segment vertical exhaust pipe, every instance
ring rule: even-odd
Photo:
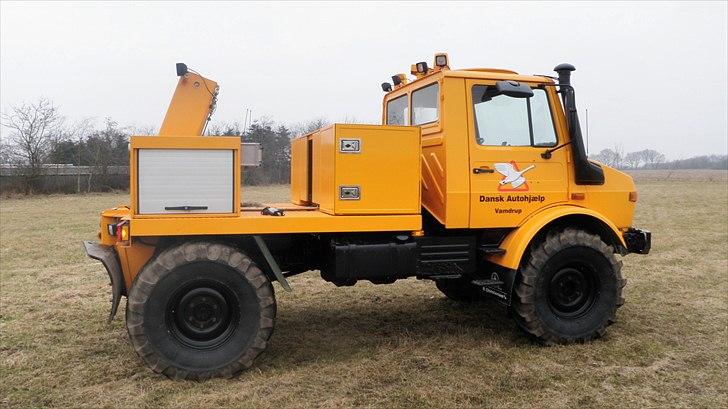
[[[576,70],[573,65],[567,63],[563,63],[558,65],[553,70],[558,73],[558,78],[560,84],[570,85],[571,72]]]
[[[575,94],[574,89],[571,85],[571,74],[576,68],[572,65],[567,63],[563,63],[556,66],[554,70],[558,75],[560,92],[569,130],[569,135],[572,146],[572,155],[574,164],[575,182],[579,185],[600,185],[604,183],[604,173],[602,168],[598,165],[589,161],[587,157],[581,132],[579,120],[575,100]]]
[[[559,85],[571,86],[571,72],[576,70],[573,64],[563,63],[558,65],[554,69],[554,71],[557,72]],[[566,107],[566,102],[565,98],[567,93],[562,89],[561,94],[565,109]]]

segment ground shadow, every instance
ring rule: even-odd
[[[329,297],[335,292],[327,292],[320,295],[320,300],[307,299],[304,303],[291,302],[279,308],[275,332],[266,353],[259,360],[258,365],[286,366],[290,364],[300,365],[321,360],[332,361],[350,360],[352,356],[375,354],[382,349],[390,349],[404,343],[415,343],[425,345],[478,343],[508,347],[515,347],[533,344],[532,340],[519,330],[503,305],[494,300],[476,303],[461,303],[450,300],[439,294],[435,296],[421,293],[401,295],[388,294],[377,296],[369,294],[361,298],[347,298],[346,294]]]

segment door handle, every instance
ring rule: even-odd
[[[474,174],[487,173],[494,173],[494,170],[488,167],[481,167],[477,168],[473,168],[473,172]]]
[[[203,210],[207,210],[209,206],[192,206],[186,205],[184,206],[165,206],[164,209],[168,211],[188,211]]]

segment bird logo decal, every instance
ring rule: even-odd
[[[522,170],[519,170],[518,165],[513,161],[509,163],[495,163],[494,167],[497,172],[503,175],[503,179],[499,181],[499,186],[498,190],[505,191],[528,191],[528,185],[526,182],[526,178],[522,175],[535,167],[535,165],[531,165]],[[510,183],[510,188],[505,187]]]

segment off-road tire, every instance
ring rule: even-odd
[[[613,248],[602,241],[599,236],[573,228],[550,232],[544,240],[532,247],[519,271],[513,296],[512,315],[522,329],[547,344],[565,344],[586,341],[603,336],[607,326],[614,322],[617,309],[623,304],[622,290],[626,283],[621,274],[622,263],[616,258]],[[589,287],[594,291],[584,291]],[[582,294],[592,294],[585,298]]]
[[[441,279],[435,281],[436,287],[449,299],[454,301],[466,303],[469,302],[478,302],[485,301],[488,297],[481,287],[472,284],[469,280],[461,279]]]
[[[127,330],[135,351],[153,371],[174,379],[202,380],[215,377],[229,378],[252,365],[253,361],[266,347],[273,330],[276,313],[276,301],[271,283],[251,259],[236,248],[223,244],[204,242],[190,242],[166,249],[149,262],[136,277],[129,294],[126,313]]]

